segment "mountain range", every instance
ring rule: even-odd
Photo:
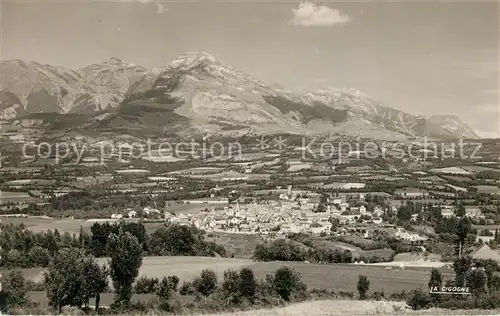
[[[456,116],[444,115],[425,117],[412,115],[381,104],[359,90],[329,88],[303,94],[294,93],[275,85],[268,85],[226,64],[207,53],[185,53],[163,68],[149,69],[114,58],[102,63],[75,70],[32,62],[13,60],[0,62],[0,119],[16,122],[24,120],[36,121],[47,129],[69,129],[79,133],[98,133],[105,132],[141,135],[146,137],[167,135],[218,134],[227,135],[289,133],[309,135],[316,134],[339,134],[382,139],[403,139],[426,136],[437,139],[478,138],[477,134]],[[67,124],[53,124],[56,122],[67,121]]]

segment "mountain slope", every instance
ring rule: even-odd
[[[25,113],[46,112],[53,112],[62,113],[68,110],[71,106],[73,99],[77,96],[76,86],[81,77],[78,72],[59,67],[50,66],[32,62],[26,63],[19,60],[12,60],[10,61],[0,62],[0,76],[1,114],[2,119],[8,119]]]
[[[78,90],[79,93],[70,111],[72,113],[93,113],[117,106],[122,102],[130,86],[143,79],[149,72],[146,68],[137,65],[124,62],[116,58],[113,58],[101,64],[97,64],[85,67],[78,71],[82,78]]]
[[[0,63],[0,113],[2,119],[8,119],[25,115],[31,113],[91,113],[119,105],[122,101],[126,92],[135,81],[142,79],[148,72],[145,68],[126,63],[114,58],[101,64],[89,66],[78,70],[74,70],[31,62],[27,63],[19,60],[4,61]]]
[[[426,119],[384,106],[356,89],[325,89],[300,95],[285,90],[278,85],[269,86],[241,71],[237,70],[206,53],[187,53],[174,60],[164,69],[148,70],[143,67],[112,58],[104,63],[89,66],[75,71],[62,68],[19,61],[0,62],[0,110],[4,119],[42,112],[68,113],[95,117],[89,122],[86,118],[83,132],[97,132],[134,133],[141,136],[157,136],[172,133],[184,135],[207,133],[236,135],[241,133],[246,134],[296,133],[301,134],[344,134],[364,137],[390,139],[427,136],[442,139],[457,138],[461,136],[475,138],[475,133],[456,117],[438,116]]]
[[[174,60],[156,79],[150,78],[131,87],[124,102],[126,104],[132,102],[163,107],[168,106],[174,98],[178,106],[170,109],[178,115],[189,118],[191,122],[191,131],[219,133],[230,126],[235,130],[245,130],[256,133],[291,132],[305,134],[328,133],[342,133],[366,137],[391,138],[389,139],[422,136],[427,136],[444,139],[457,138],[454,132],[443,128],[438,123],[381,105],[366,95],[354,89],[346,90],[332,89],[322,90],[301,95],[294,94],[275,85],[268,86],[252,77],[225,64],[208,54],[202,53],[187,53]]]
[[[466,124],[460,120],[457,116],[453,115],[434,115],[429,118],[429,122],[442,127],[445,130],[454,135],[457,135],[466,138],[475,139],[479,138],[475,131]]]

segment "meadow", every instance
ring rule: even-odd
[[[476,190],[480,193],[493,194],[500,194],[500,189],[498,186],[480,185],[475,187],[478,189]]]
[[[238,269],[244,266],[250,267],[254,272],[257,278],[263,278],[268,274],[285,265],[293,267],[302,274],[303,280],[310,289],[314,288],[350,292],[356,292],[358,278],[360,274],[367,276],[370,281],[370,292],[383,291],[387,294],[404,291],[410,291],[416,288],[426,288],[430,273],[430,268],[410,268],[402,269],[390,267],[344,264],[313,264],[298,262],[257,262],[247,259],[242,259],[211,257],[197,257],[168,256],[164,257],[145,257],[138,276],[147,276],[160,278],[164,276],[177,275],[181,281],[190,281],[199,275],[203,269],[213,269],[221,279],[227,269]],[[35,269],[21,269],[26,278],[39,282],[43,276],[44,269],[37,268]],[[452,273],[450,269],[440,269],[445,277],[451,277]],[[100,258],[99,262],[103,264],[107,262],[107,258]]]
[[[0,202],[3,203],[11,202],[15,203],[26,202],[35,202],[36,200],[35,198],[31,197],[28,193],[24,192],[19,192],[1,191],[0,189]]]
[[[349,250],[353,254],[353,258],[365,257],[366,258],[374,256],[385,258],[389,257],[395,252],[390,249],[382,249],[364,250],[358,247],[351,244],[338,241],[330,241],[317,238],[313,238],[313,244],[318,247],[330,249],[335,250]],[[361,240],[367,242],[371,242],[371,240],[367,240],[359,238],[353,238],[353,240]]]
[[[192,215],[196,214],[200,212],[204,209],[207,208],[211,208],[217,205],[212,204],[199,204],[183,203],[179,203],[176,201],[167,201],[167,210],[170,212],[177,214],[192,214]]]
[[[33,232],[40,232],[48,230],[53,230],[57,229],[61,233],[68,232],[72,234],[78,234],[82,225],[85,229],[87,225],[90,228],[91,223],[85,220],[67,219],[57,219],[38,217],[1,217],[2,224],[7,224],[11,223],[17,225],[23,223],[27,229]]]
[[[220,245],[224,246],[230,256],[233,253],[235,258],[246,259],[250,259],[253,257],[253,253],[257,245],[264,242],[263,238],[259,235],[255,234],[238,234],[222,233],[216,232],[218,233],[208,233],[205,237],[207,241],[213,241]]]

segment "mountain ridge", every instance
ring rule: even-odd
[[[81,114],[94,117],[107,113],[109,128],[150,129],[152,134],[173,128],[179,133],[189,134],[201,131],[215,133],[244,131],[258,134],[292,132],[305,134],[338,133],[359,136],[370,135],[374,138],[407,138],[428,136],[440,139],[459,138],[478,138],[474,131],[456,116],[432,116],[425,119],[385,106],[358,90],[330,88],[299,94],[284,89],[276,85],[272,86],[226,64],[207,53],[189,52],[181,55],[162,68],[150,69],[113,57],[99,64],[95,64],[75,70],[19,60],[0,62],[0,108],[2,119],[16,119],[31,113]],[[102,120],[85,126],[89,129],[102,127]]]

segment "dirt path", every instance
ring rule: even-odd
[[[475,310],[465,311],[457,311],[438,309],[432,309],[421,311],[413,311],[405,308],[406,304],[402,302],[364,301],[342,300],[326,300],[322,301],[316,301],[300,303],[281,308],[269,309],[264,309],[252,311],[205,315],[206,316],[301,316],[353,315],[480,315],[500,315],[500,310],[492,311],[479,311]]]

